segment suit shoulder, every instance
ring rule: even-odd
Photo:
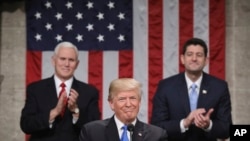
[[[98,128],[102,128],[106,127],[109,121],[109,119],[104,119],[106,120],[97,120],[89,122],[84,125],[87,129],[93,129],[91,128],[95,129]]]
[[[74,79],[75,83],[76,83],[81,86],[89,89],[96,90],[98,89],[94,86],[95,85],[89,84],[88,83],[75,79]]]
[[[185,79],[184,74],[185,73],[178,73],[180,74],[176,74],[169,77],[163,79],[159,81],[160,86],[162,83],[163,85],[167,84],[171,84],[176,85],[176,83],[182,82],[183,79]]]
[[[156,132],[163,131],[164,131],[164,129],[155,125],[150,124],[146,124],[145,122],[145,125],[147,128],[152,130],[153,131],[158,131]]]
[[[51,78],[47,78],[39,80],[29,83],[27,86],[28,88],[31,87],[42,87],[40,86],[51,84],[49,83],[54,82],[52,80],[54,79]]]
[[[226,84],[227,86],[227,82],[226,81],[215,76],[208,74],[206,74],[203,76],[207,78],[205,79],[207,79],[213,83],[218,84]]]

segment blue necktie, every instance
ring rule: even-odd
[[[197,85],[196,84],[192,84],[191,88],[190,97],[189,96],[190,101],[190,105],[191,111],[195,110],[197,107],[197,103],[198,95],[196,91]]]
[[[127,126],[125,125],[122,127],[123,131],[121,138],[121,141],[129,141],[127,133]]]

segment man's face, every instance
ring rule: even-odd
[[[118,119],[122,121],[124,123],[130,123],[135,120],[139,111],[140,105],[140,101],[139,94],[138,94],[134,91],[124,91],[119,93],[111,100],[109,102],[111,108],[115,113]]]
[[[72,48],[67,48],[63,47],[59,49],[58,54],[52,57],[52,62],[55,68],[55,74],[63,81],[67,80],[68,79],[74,75],[74,71],[75,71],[78,65],[78,62],[77,55],[74,49]]]
[[[185,67],[185,70],[189,73],[195,73],[199,72],[198,73],[203,71],[203,69],[207,63],[208,61],[207,57],[205,57],[204,51],[202,47],[199,45],[189,45],[187,48],[187,49],[184,55],[181,55],[181,59],[182,63]]]

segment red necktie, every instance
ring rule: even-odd
[[[63,100],[64,105],[63,109],[60,114],[61,116],[62,117],[63,117],[65,110],[67,102],[67,98],[64,98],[64,102]],[[62,88],[59,94],[59,98],[60,98],[62,94],[66,89],[65,90],[66,85],[63,83],[61,83],[60,87],[62,87]]]

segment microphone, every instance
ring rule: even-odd
[[[130,141],[132,141],[132,136],[134,129],[134,125],[133,124],[129,124],[127,127],[127,129],[130,133]]]

